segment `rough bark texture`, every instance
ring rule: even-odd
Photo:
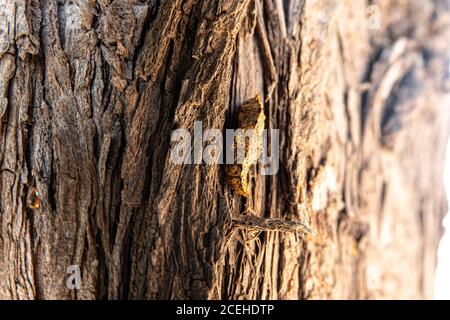
[[[0,0],[0,298],[5,299],[160,299],[217,298],[226,299],[431,298],[436,252],[446,205],[442,181],[443,164],[450,119],[448,89],[450,6],[447,0],[314,0],[72,0]],[[204,128],[227,128],[238,106],[258,94],[265,94],[266,127],[280,129],[280,172],[274,176],[251,175],[251,195],[247,200],[234,194],[223,182],[221,166],[172,164],[169,156],[171,131],[177,128],[193,128],[195,120],[202,120]],[[247,209],[268,220],[252,219],[253,223],[309,224],[318,232],[317,236],[254,229],[241,220]],[[83,285],[79,291],[66,288],[67,266],[80,265]],[[374,11],[380,10],[380,26],[373,26]],[[38,194],[39,208],[33,201]]]

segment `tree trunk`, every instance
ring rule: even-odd
[[[446,203],[442,180],[445,149],[450,127],[448,66],[450,47],[450,3],[445,0],[401,1],[307,0],[96,0],[2,0],[0,7],[0,228],[0,299],[302,299],[431,298],[436,255]],[[202,121],[203,128],[230,129],[241,104],[259,94],[265,99],[266,128],[279,129],[279,172],[272,176],[259,175],[261,164],[250,175],[250,195],[246,198],[238,195],[225,183],[222,165],[178,165],[171,161],[171,133],[178,128],[193,130],[195,121]],[[252,228],[238,221],[251,212],[263,226],[270,218],[284,225],[300,223],[316,230],[317,235]],[[68,280],[79,266],[82,287],[73,290]]]

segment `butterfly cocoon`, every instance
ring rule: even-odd
[[[238,125],[242,132],[235,137],[235,151],[239,149],[236,148],[237,145],[244,144],[245,148],[245,156],[242,162],[225,166],[226,182],[237,194],[247,197],[248,195],[248,174],[252,165],[255,164],[262,152],[263,146],[263,141],[262,137],[264,131],[265,117],[262,100],[258,94],[256,97],[248,101],[240,107],[238,119]],[[235,155],[235,161],[237,158],[235,153]]]
[[[232,177],[240,177],[240,176],[242,172],[242,167],[239,165],[235,164],[233,165],[226,165],[225,168],[225,172],[227,176]]]
[[[227,184],[233,189],[233,191],[242,196],[247,197],[248,195],[248,189],[247,178],[241,177],[235,177],[227,176],[226,179]]]

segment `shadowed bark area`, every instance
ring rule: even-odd
[[[442,175],[450,122],[449,100],[450,4],[448,0],[382,0],[364,1],[342,0],[97,0],[53,1],[2,0],[0,10],[0,299],[300,299],[431,298],[436,255],[446,203]],[[280,129],[279,172],[272,176],[262,176],[260,164],[250,173],[250,197],[238,197],[224,182],[222,165],[175,165],[170,156],[172,131],[181,127],[193,132],[194,121],[202,121],[203,128],[231,129],[238,107],[258,94],[265,99],[266,128]],[[82,279],[79,291],[67,288],[68,266],[79,265]],[[297,229],[298,233],[268,230]],[[313,236],[305,226],[318,232]]]

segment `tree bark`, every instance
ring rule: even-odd
[[[354,1],[350,0],[146,0],[39,0],[2,0],[0,7],[0,299],[300,299],[431,298],[436,255],[446,203],[442,179],[446,143],[450,126],[449,97],[450,5],[447,0]],[[266,128],[280,129],[280,170],[276,176],[259,176],[260,165],[250,174],[251,192],[247,199],[235,194],[224,182],[222,165],[176,165],[170,160],[171,134],[177,128],[193,129],[195,121],[202,121],[203,128],[231,129],[238,106],[259,94],[265,99]],[[80,266],[81,289],[69,289],[67,283],[69,266]],[[302,226],[310,226],[318,235],[306,235]],[[243,216],[250,210],[254,216],[249,223]],[[294,226],[300,232],[281,232]]]

